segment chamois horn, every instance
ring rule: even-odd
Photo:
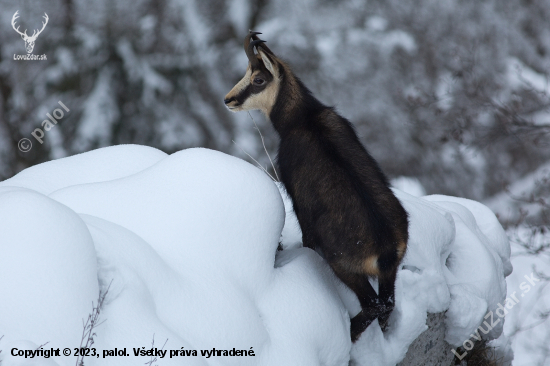
[[[251,42],[249,41],[254,37],[255,39],[257,34],[261,34],[261,32],[255,32],[249,31],[249,34],[245,37],[244,42],[244,49],[247,56],[251,64],[252,68],[258,68],[259,66],[259,62],[254,52],[254,47],[266,41],[263,41],[258,39]]]

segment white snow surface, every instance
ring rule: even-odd
[[[37,165],[0,184],[0,333],[1,365],[74,365],[74,356],[29,359],[11,356],[11,348],[34,349],[47,342],[43,349],[79,347],[84,321],[100,295],[110,285],[99,319],[105,321],[95,329],[94,346],[100,357],[85,357],[85,365],[133,365],[150,361],[148,356],[134,356],[133,349],[163,348],[169,352],[157,364],[214,365],[349,365],[387,365],[396,365],[405,355],[409,346],[426,328],[427,312],[447,312],[447,342],[459,346],[480,326],[484,316],[506,298],[505,276],[511,273],[510,248],[507,237],[490,210],[477,202],[446,196],[415,197],[394,189],[410,217],[410,236],[408,250],[396,282],[396,305],[387,333],[382,333],[376,320],[353,346],[349,338],[349,317],[360,311],[355,295],[339,281],[317,253],[301,246],[301,232],[286,193],[256,167],[234,157],[206,149],[190,149],[167,155],[155,149],[123,144]],[[254,350],[254,356],[201,356],[201,350]],[[126,349],[130,356],[102,357],[103,350]],[[170,350],[196,350],[199,355],[170,357]],[[484,336],[488,339],[498,338],[502,332],[502,323]],[[284,250],[276,251],[280,241]]]

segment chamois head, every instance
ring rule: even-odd
[[[249,31],[249,33],[244,40],[244,46],[245,52],[249,60],[249,64],[244,76],[231,90],[225,97],[224,101],[228,109],[234,112],[252,110],[261,110],[264,114],[268,115],[276,101],[280,85],[281,68],[282,64],[271,51],[268,47],[263,44],[265,41],[259,39],[256,35],[262,33]],[[259,53],[255,54],[254,49]]]

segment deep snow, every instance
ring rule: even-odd
[[[0,184],[0,337],[2,366],[43,364],[73,365],[74,356],[27,360],[9,355],[12,348],[31,348],[49,342],[44,348],[76,348],[80,343],[82,326],[99,294],[112,282],[100,318],[105,321],[96,330],[94,346],[101,355],[103,350],[126,347],[131,357],[85,358],[85,365],[131,365],[148,362],[149,357],[134,358],[132,348],[150,348],[154,335],[155,347],[170,350],[198,350],[199,357],[160,358],[157,364],[219,365],[349,365],[350,355],[356,365],[394,365],[403,358],[410,343],[425,329],[426,313],[447,311],[447,341],[457,347],[469,338],[489,311],[494,311],[506,298],[506,276],[511,273],[510,248],[505,233],[490,210],[477,202],[446,196],[416,197],[394,190],[410,215],[410,242],[396,285],[396,308],[390,320],[390,328],[384,335],[375,321],[352,348],[349,338],[349,316],[359,311],[357,298],[334,276],[328,266],[314,251],[301,247],[299,227],[286,194],[260,170],[237,158],[206,149],[190,149],[167,155],[153,148],[123,144],[37,165]],[[200,350],[250,350],[252,346],[255,356],[200,356]],[[501,336],[503,321],[486,335],[489,340]],[[284,250],[276,252],[280,240]]]

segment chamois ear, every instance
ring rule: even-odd
[[[261,57],[264,64],[267,69],[273,76],[277,76],[278,74],[277,69],[273,60],[271,60],[269,55],[260,48],[257,48],[258,52]]]

